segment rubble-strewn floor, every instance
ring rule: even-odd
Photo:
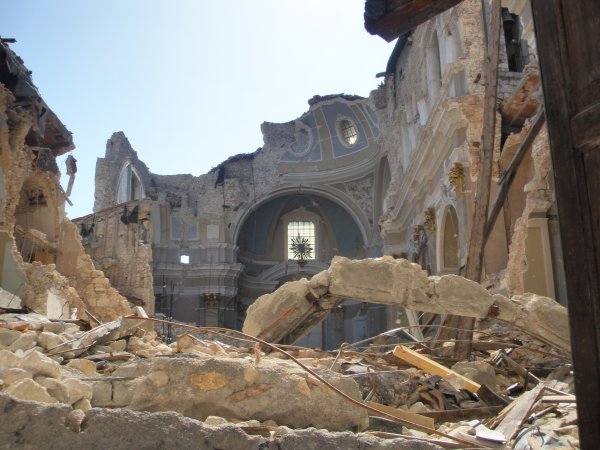
[[[51,321],[38,314],[0,314],[0,408],[3,412],[0,433],[3,448],[270,448],[289,449],[354,448],[358,449],[502,447],[503,439],[516,448],[577,448],[578,440],[570,364],[546,345],[492,320],[482,321],[474,346],[474,361],[451,362],[453,342],[434,344],[429,337],[419,343],[406,343],[406,334],[399,328],[360,345],[346,345],[334,352],[285,346],[285,353],[232,331],[173,325],[173,332],[180,337],[170,345],[164,344],[152,328],[158,324],[140,314],[92,327],[86,321]]]

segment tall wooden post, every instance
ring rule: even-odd
[[[491,0],[491,14],[485,65],[485,86],[483,119],[482,142],[477,175],[477,180],[474,203],[474,210],[465,271],[465,277],[477,282],[481,281],[486,236],[485,232],[488,216],[495,132],[496,127],[498,71],[501,22],[501,5],[499,0]],[[458,321],[457,341],[454,355],[457,360],[465,359],[470,353],[473,333],[474,319],[461,317]]]
[[[596,0],[531,0],[544,94],[561,237],[563,251],[576,390],[581,449],[600,449],[600,138],[600,16],[600,2]]]

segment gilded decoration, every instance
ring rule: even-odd
[[[460,196],[464,194],[466,188],[465,185],[465,170],[463,164],[456,162],[448,172],[448,179],[450,184],[454,189],[457,195]]]

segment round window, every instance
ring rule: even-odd
[[[339,123],[339,127],[341,135],[344,141],[348,145],[353,145],[357,143],[358,137],[357,129],[351,121],[347,119],[342,119]]]

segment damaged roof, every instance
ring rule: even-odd
[[[24,64],[23,60],[10,49],[5,39],[0,44],[0,82],[15,95],[16,104],[24,109],[30,109],[34,119],[34,124],[26,138],[26,144],[32,146],[49,148],[56,157],[76,148],[73,142],[72,134],[43,100],[31,77],[31,72]]]

